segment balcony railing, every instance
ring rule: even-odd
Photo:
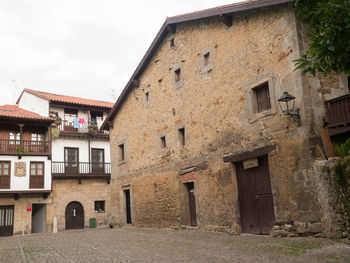
[[[0,139],[0,153],[3,154],[9,154],[30,155],[46,155],[50,154],[50,146],[49,141],[42,141],[20,140],[16,140]]]
[[[328,123],[327,128],[333,128],[342,127],[350,125],[350,94],[347,94],[347,95],[326,101],[325,103],[327,110]]]
[[[103,178],[109,178],[111,173],[111,163],[106,163],[86,162],[52,162],[52,176],[58,178],[72,178],[76,177],[81,178],[87,177],[86,178],[92,177]]]
[[[76,133],[89,133],[89,124],[85,123],[86,124],[80,124],[78,128],[74,128],[74,126],[68,124],[63,122],[62,124],[58,126],[58,127],[61,132]],[[109,135],[109,131],[102,130],[104,131],[97,130],[96,133],[96,135],[103,135],[107,136]]]

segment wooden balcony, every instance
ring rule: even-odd
[[[74,128],[74,126],[66,124],[68,123],[63,122],[62,124],[58,126],[58,127],[60,131],[60,136],[64,136],[83,137],[89,135],[93,135],[91,136],[96,137],[109,138],[109,131],[103,130],[104,131],[97,130],[94,132],[89,131],[89,125],[86,123],[82,125],[78,125],[80,126],[78,128]]]
[[[50,143],[49,141],[42,141],[20,140],[14,140],[0,139],[0,154],[5,155],[37,155],[42,156],[49,155],[51,154]]]
[[[104,163],[82,162],[52,162],[52,177],[55,179],[60,179],[79,178],[77,179],[86,178],[101,178],[110,179],[111,171],[111,163]]]
[[[329,129],[329,135],[334,135],[350,131],[350,94],[348,94],[343,96],[339,97],[326,101],[325,102],[326,107],[327,111],[328,125],[325,127]]]

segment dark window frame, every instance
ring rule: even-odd
[[[105,200],[95,200],[94,203],[94,209],[95,213],[105,213]]]
[[[29,184],[30,188],[44,188],[45,184],[45,162],[41,161],[30,161],[29,168],[30,183]],[[42,177],[42,184],[38,186],[38,185],[33,183],[32,180],[33,177]],[[38,174],[38,164],[42,164],[42,175]],[[35,164],[35,174],[32,174],[32,165]]]
[[[178,138],[179,144],[182,148],[183,147],[186,145],[186,132],[185,127],[180,127],[182,128],[178,128]]]
[[[265,82],[253,88],[257,109],[257,113],[263,112],[271,109],[271,99],[268,82]]]

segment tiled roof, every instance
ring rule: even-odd
[[[16,105],[2,105],[4,106],[0,106],[0,117],[22,119],[36,120],[45,121],[52,121],[52,119],[47,117],[42,116],[33,112],[25,110],[21,108],[20,108]]]
[[[17,103],[19,102],[23,93],[23,92],[27,92],[47,100],[54,102],[58,102],[74,104],[89,106],[99,107],[108,108],[112,108],[114,104],[110,102],[107,102],[95,100],[76,97],[56,94],[50,93],[34,90],[28,89],[24,89],[21,95],[17,101]]]

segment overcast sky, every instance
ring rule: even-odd
[[[13,90],[16,99],[24,88],[35,89],[55,93],[109,101],[113,101],[113,88],[117,98],[129,79],[168,15],[171,16],[239,1],[235,0],[177,0],[173,1],[151,0],[147,1],[137,0],[122,1],[108,0],[0,0],[0,105],[14,103]]]

